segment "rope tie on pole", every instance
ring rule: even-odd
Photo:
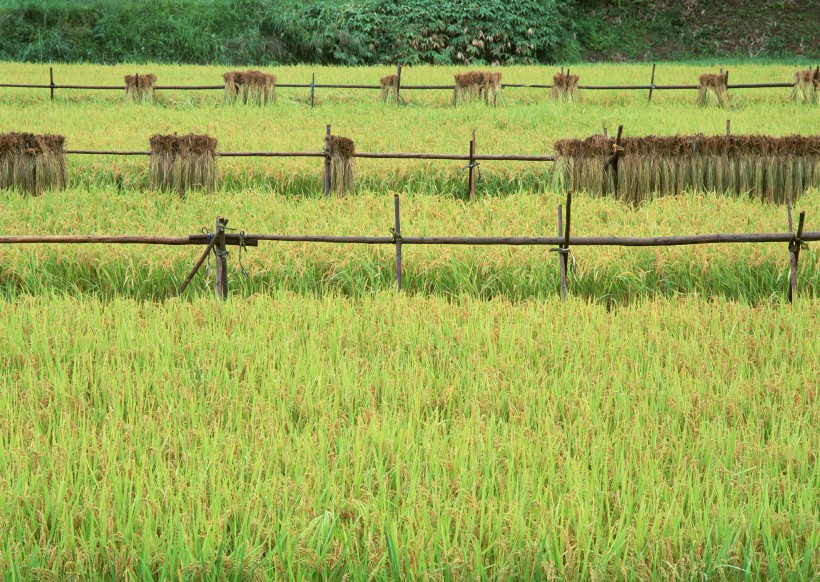
[[[476,161],[469,163],[464,166],[460,169],[461,171],[466,170],[473,168],[476,168],[477,172],[476,183],[477,186],[481,184],[481,180],[482,180],[481,176],[480,163]]]
[[[570,257],[572,261],[571,271],[574,276],[577,271],[577,264],[575,255],[572,252],[570,248],[554,247],[549,249],[550,252],[556,252],[562,255]]]
[[[395,244],[395,243],[403,241],[402,240],[402,236],[401,234],[397,234],[396,231],[395,227],[390,227],[391,238],[391,242]]]
[[[798,238],[796,235],[792,235],[791,239],[789,241],[788,246],[788,250],[793,253],[799,252],[801,250],[808,250],[808,245],[802,238]]]

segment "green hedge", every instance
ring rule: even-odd
[[[721,3],[693,0],[684,3],[661,0],[323,0],[145,0],[54,0],[0,1],[0,59],[18,61],[163,62],[237,64],[282,64],[304,62],[348,65],[390,63],[484,64],[553,63],[592,59],[684,58],[720,55],[793,56],[816,57],[819,43],[813,27],[818,7],[818,0],[808,0],[796,9],[779,1],[746,2],[734,9],[732,0]],[[716,27],[722,17],[736,24]]]

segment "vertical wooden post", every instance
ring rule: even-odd
[[[315,73],[316,72],[312,73],[312,77],[310,89],[310,105],[312,109],[314,106],[315,84]]]
[[[469,170],[468,187],[469,199],[473,201],[475,194],[475,150],[476,146],[475,137],[475,130],[473,130],[469,148]]]
[[[654,86],[656,64],[653,64],[651,75],[651,79],[650,84],[648,100],[649,102],[650,100],[651,103]]]
[[[608,137],[608,132],[607,127],[605,124],[603,127],[603,131],[602,133],[604,138]]]
[[[620,150],[617,149],[613,154],[614,159],[612,164],[613,178],[614,190],[617,198],[619,181],[618,168],[618,160],[620,156]],[[619,125],[616,138],[616,148],[620,148],[621,144],[623,125]],[[567,222],[567,228],[569,225],[569,202],[568,205],[567,211],[568,215]]]
[[[730,120],[731,119],[727,119],[726,122],[726,135],[727,137],[731,135]]]
[[[54,84],[53,67],[50,67],[50,98],[52,102],[54,98]]]
[[[562,283],[562,297],[566,300],[566,275],[568,271],[569,245],[570,237],[571,215],[571,211],[572,191],[568,189],[566,201],[566,221],[564,237],[564,244],[560,246],[565,251],[560,253],[562,261],[562,274],[563,278]]]
[[[227,254],[225,240],[225,230],[228,220],[222,217],[218,217],[216,221],[216,229],[215,236],[218,237],[215,247],[215,254],[216,258],[215,265],[216,276],[215,281],[215,288],[216,294],[219,299],[226,300],[228,296]]]
[[[794,303],[797,296],[797,271],[800,247],[805,215],[805,211],[801,211],[798,222],[798,229],[796,237],[792,237],[789,244],[790,258],[790,283],[788,297],[790,303]],[[787,199],[787,208],[789,228],[789,233],[793,234],[793,225],[790,199]]]
[[[402,284],[402,242],[400,226],[400,200],[397,193],[394,197],[394,210],[395,224],[393,233],[395,242],[396,262],[396,278],[397,290],[401,292]]]
[[[567,295],[566,272],[566,265],[564,261],[563,253],[558,253],[560,277],[560,289],[561,299],[565,301]],[[557,236],[562,237],[564,234],[563,230],[562,213],[563,207],[559,203],[557,210]]]
[[[331,164],[329,151],[326,151],[324,166],[324,194],[325,198],[328,198],[330,193],[330,166]],[[329,123],[326,127],[326,136],[329,137],[331,136],[331,126]],[[327,143],[325,147],[327,148]]]
[[[396,98],[397,104],[401,104],[400,90],[401,86],[401,77],[402,65],[397,63],[397,77]]]

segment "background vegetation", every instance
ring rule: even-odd
[[[820,50],[816,24],[820,18],[820,1],[771,0],[714,2],[699,0],[676,2],[665,0],[488,0],[453,0],[441,3],[435,0],[313,0],[299,3],[286,0],[149,0],[138,2],[123,0],[6,0],[0,4],[0,60],[43,62],[47,61],[211,63],[255,65],[307,62],[319,64],[373,64],[554,63],[584,60],[612,60],[701,58],[714,56],[816,58]]]

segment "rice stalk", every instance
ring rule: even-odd
[[[621,144],[623,150],[617,164],[617,175],[613,167],[603,168],[614,150],[615,140],[597,134],[583,140],[559,140],[556,144],[555,186],[562,189],[584,190],[595,195],[612,196],[637,205],[656,196],[675,195],[687,190],[713,192],[736,196],[750,194],[766,202],[782,203],[788,198],[797,199],[808,189],[820,186],[820,173],[816,170],[820,156],[820,136],[793,136],[775,137],[751,135],[719,136],[654,136],[623,138]]]
[[[211,193],[215,186],[217,174],[216,169],[216,150],[217,140],[209,136],[190,134],[181,136],[174,135],[155,135],[150,138],[151,153],[150,160],[150,173],[152,188],[163,191],[176,191],[182,195],[190,190],[200,189]]]
[[[816,105],[820,102],[820,66],[813,70],[811,69],[796,71],[794,77],[794,87],[791,94],[791,100],[805,104]]]
[[[575,103],[580,102],[580,94],[578,90],[578,86],[580,78],[578,75],[570,75],[568,70],[565,75],[562,71],[553,75],[553,83],[550,95],[553,100],[560,100]]]
[[[65,136],[48,134],[40,135],[11,132],[0,134],[0,189],[17,188],[33,195],[38,195],[47,190],[63,190],[66,184],[66,161],[64,149]]]
[[[325,137],[325,152],[330,158],[330,183],[331,189],[340,197],[351,191],[354,184],[354,158],[355,148],[354,143],[351,139],[344,137],[332,135]]]
[[[725,108],[729,106],[728,84],[728,73],[722,73],[718,74],[702,74],[699,78],[699,84],[697,98],[697,104],[702,107],[720,107]]]
[[[276,76],[253,70],[247,71],[230,71],[223,74],[224,84],[224,104],[231,104],[240,103],[260,106],[275,102],[275,88],[277,80]]]
[[[381,90],[380,95],[380,99],[386,103],[387,101],[398,103],[398,85],[399,79],[397,74],[392,74],[382,77],[380,81]]]
[[[154,86],[157,80],[156,75],[152,74],[136,75],[126,75],[124,78],[126,86],[126,93],[125,97],[127,101],[135,103],[154,103],[155,97]]]
[[[454,106],[477,101],[482,101],[489,105],[494,106],[498,105],[498,99],[501,89],[501,81],[502,75],[500,72],[478,71],[473,71],[454,75],[455,81],[452,102]]]

